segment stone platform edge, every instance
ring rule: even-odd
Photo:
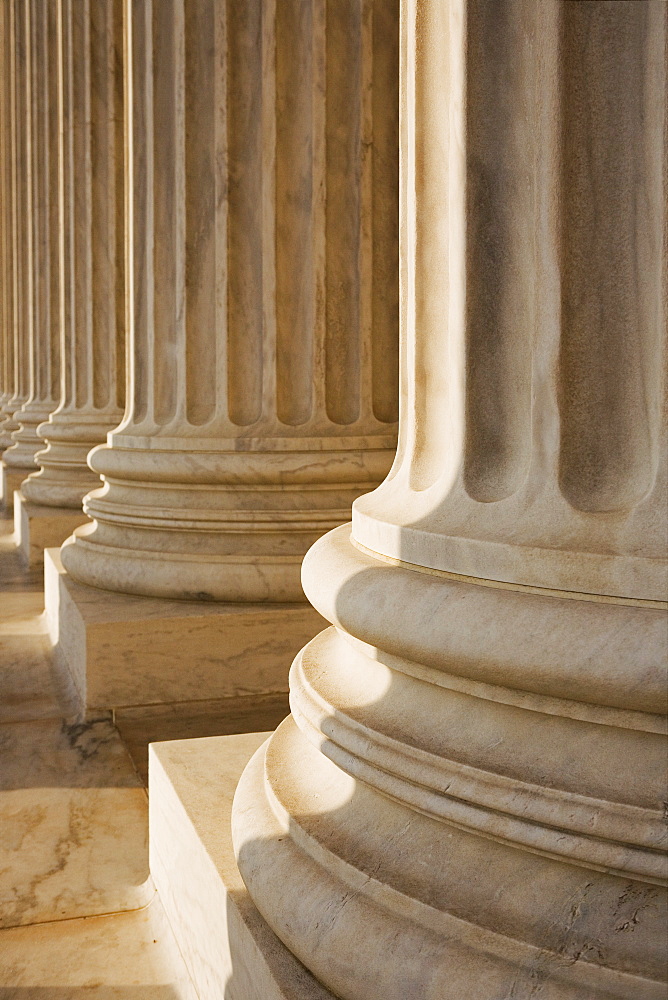
[[[3,459],[0,463],[0,507],[4,506],[6,512],[10,515],[13,509],[14,497],[14,493],[19,490],[22,483],[32,472],[36,471],[34,467],[27,469],[8,467]]]
[[[201,738],[150,744],[149,751],[149,832],[151,873],[163,907],[200,1000],[251,1000],[333,1000],[332,995],[323,988],[277,938],[254,906],[239,872],[232,847],[230,822],[233,794],[244,766],[271,733],[255,733],[243,735]]]
[[[31,567],[43,563],[44,549],[58,547],[71,535],[75,528],[87,523],[90,519],[80,510],[69,508],[41,505],[27,499],[19,489],[14,494],[14,525],[20,556],[25,566]]]
[[[290,664],[301,648],[328,624],[307,602],[296,604],[266,604],[194,602],[132,596],[99,589],[75,582],[63,568],[58,549],[46,549],[44,557],[46,618],[58,672],[65,683],[73,684],[82,705],[89,709],[116,708],[287,693]]]

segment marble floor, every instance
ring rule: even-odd
[[[117,1000],[196,1000],[148,871],[147,745],[153,741],[273,729],[288,712],[287,700],[272,698],[237,704],[205,701],[184,705],[142,706],[78,716],[75,700],[54,670],[43,612],[42,569],[25,569],[21,563],[10,519],[0,520],[0,1000]]]
[[[150,905],[140,910],[11,928],[0,931],[0,1000],[198,1000],[174,942],[157,897]]]

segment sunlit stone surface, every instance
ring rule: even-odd
[[[40,575],[21,566],[8,520],[0,520],[0,996],[69,1000],[84,994],[92,1000],[131,996],[147,1000],[194,1000],[195,996],[148,871],[146,792],[135,768],[137,759],[113,724],[111,711],[81,718],[71,692],[59,685],[43,614],[44,597]],[[135,743],[147,736],[146,726],[135,731]],[[149,739],[158,734],[149,722]]]
[[[87,464],[87,455],[121,419],[124,394],[124,252],[122,34],[122,8],[118,0],[98,0],[82,3],[65,0],[48,6],[48,32],[52,83],[50,91],[51,161],[55,175],[51,200],[53,245],[49,260],[52,323],[59,335],[59,348],[63,362],[58,407],[37,429],[47,446],[35,455],[39,469],[23,482],[15,511],[17,536],[24,560],[30,564],[42,562],[45,547],[60,546],[76,527],[89,522],[82,510],[83,496],[101,483]]]
[[[58,637],[59,660],[95,707],[285,693],[289,664],[299,648],[322,628],[323,620],[304,600],[299,568],[307,548],[326,531],[347,520],[353,499],[379,483],[390,467],[396,442],[398,326],[397,114],[398,22],[394,0],[324,9],[318,4],[179,2],[128,7],[124,54],[132,99],[126,106],[127,219],[128,402],[122,423],[88,459],[105,484],[86,498],[83,509],[93,519],[63,544],[57,587],[47,586],[47,610]],[[123,701],[107,654],[97,658],[95,633],[116,628],[113,646]],[[136,651],[150,648],[156,633],[177,655],[143,661]],[[305,58],[292,58],[295,44]]]

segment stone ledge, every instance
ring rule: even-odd
[[[289,668],[297,651],[328,624],[308,603],[291,604],[205,603],[130,596],[101,590],[75,582],[63,569],[57,549],[45,551],[45,599],[47,620],[58,671],[76,687],[81,704],[89,708],[111,708],[287,693]]]
[[[290,713],[288,693],[265,695],[252,695],[239,698],[214,699],[201,701],[175,702],[162,705],[151,705],[116,709],[113,713],[114,722],[141,778],[148,788],[148,745],[152,743],[218,736],[245,734],[268,730],[273,731]]]
[[[200,1000],[248,1000],[256,997],[265,1000],[333,1000],[332,995],[321,986],[276,937],[253,904],[238,871],[231,841],[230,816],[234,791],[244,766],[270,733],[185,740],[154,744],[150,748],[149,820],[151,873],[162,903]]]
[[[59,547],[76,527],[89,522],[83,511],[70,508],[52,507],[35,503],[25,498],[19,489],[14,493],[14,523],[20,556],[24,565],[31,567],[42,563],[45,548]]]
[[[13,511],[14,497],[14,493],[19,490],[22,483],[35,469],[34,468],[22,469],[17,469],[7,466],[3,459],[1,463],[0,476],[0,506],[4,506],[5,510],[9,513]]]

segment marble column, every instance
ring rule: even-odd
[[[127,140],[128,194],[129,397],[124,421],[88,459],[93,470],[103,476],[105,486],[86,497],[85,509],[95,523],[77,530],[60,551],[65,569],[76,581],[129,594],[206,601],[303,601],[299,565],[308,546],[325,531],[347,519],[353,499],[379,482],[390,467],[395,445],[398,284],[396,270],[396,109],[392,95],[392,0],[347,3],[198,0],[132,0],[127,6],[126,51],[129,92]],[[379,14],[372,33],[370,13]]]
[[[14,325],[12,225],[12,129],[14,116],[12,110],[12,71],[13,67],[11,11],[10,4],[5,2],[0,6],[0,52],[2,56],[0,71],[0,452],[11,443],[11,430],[7,429],[8,420],[14,408],[8,413],[7,404],[14,398],[13,329]]]
[[[14,443],[3,455],[7,468],[32,470],[36,466],[35,455],[45,444],[36,427],[57,407],[60,394],[60,361],[57,298],[57,269],[58,195],[57,183],[58,157],[51,140],[57,118],[54,112],[54,76],[49,71],[54,59],[54,48],[48,37],[49,10],[54,6],[38,0],[27,0],[16,7],[17,24],[22,28],[19,49],[20,63],[24,70],[19,79],[22,91],[18,124],[21,134],[21,154],[18,159],[21,195],[17,200],[18,217],[17,224],[22,231],[20,266],[23,300],[19,318],[28,341],[27,373],[29,380],[28,398],[15,416],[20,428],[12,434]],[[19,360],[19,371],[24,372],[24,359]]]
[[[80,509],[85,494],[100,485],[100,477],[87,466],[87,455],[121,420],[124,394],[124,338],[125,334],[123,240],[124,234],[123,169],[122,0],[63,0],[48,7],[54,35],[61,17],[61,87],[59,117],[54,116],[52,142],[61,151],[60,217],[54,250],[60,271],[58,311],[60,318],[63,365],[61,404],[37,430],[47,445],[37,458],[40,470],[23,483],[22,492],[30,500],[47,506]]]
[[[304,589],[312,604],[333,624],[298,655],[291,672],[291,715],[252,759],[238,785],[232,823],[239,868],[256,906],[279,939],[332,996],[345,1000],[444,1000],[661,998],[665,992],[667,926],[665,905],[666,429],[662,375],[666,354],[665,243],[666,3],[403,0],[401,233],[402,349],[400,442],[394,471],[376,491],[354,502],[352,526],[339,527],[315,544],[303,564]]]
[[[29,321],[26,261],[26,245],[29,235],[25,221],[29,218],[27,192],[29,174],[26,168],[25,78],[27,53],[25,42],[25,5],[12,0],[3,4],[4,43],[3,48],[3,89],[7,110],[3,163],[5,172],[5,191],[3,225],[3,256],[7,283],[5,289],[5,355],[9,394],[0,407],[0,446],[4,449],[12,445],[12,433],[20,428],[15,415],[27,400],[29,392]]]

